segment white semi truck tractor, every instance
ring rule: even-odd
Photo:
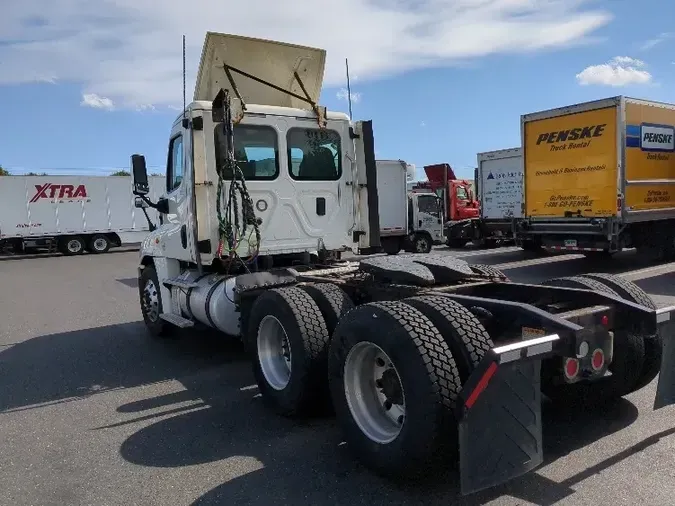
[[[424,474],[459,464],[462,493],[471,493],[524,474],[542,463],[541,392],[558,402],[575,401],[575,408],[619,398],[645,385],[660,373],[655,408],[674,403],[672,324],[675,307],[655,310],[649,297],[634,284],[610,275],[592,274],[554,280],[544,286],[510,282],[498,269],[436,254],[377,255],[357,261],[341,261],[340,252],[367,253],[380,250],[377,179],[372,122],[353,122],[343,113],[330,112],[318,105],[325,60],[324,50],[208,32],[205,42],[193,100],[173,124],[168,144],[168,192],[156,202],[150,200],[144,156],[131,156],[138,206],[148,205],[159,211],[162,221],[143,241],[138,272],[141,311],[150,335],[163,337],[181,328],[210,327],[246,344],[262,399],[282,416],[307,416],[331,404],[350,450],[370,469],[394,479]]]

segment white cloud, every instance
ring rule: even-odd
[[[362,93],[352,91],[350,94],[346,88],[342,88],[336,93],[336,97],[340,100],[347,100],[350,95],[352,102],[357,103],[362,99]]]
[[[93,108],[102,109],[112,110],[114,108],[114,104],[112,100],[108,98],[100,96],[94,93],[84,93],[80,105]]]
[[[641,46],[641,50],[648,50],[664,42],[675,35],[674,33],[668,32],[664,32],[655,37],[644,42]]]
[[[580,85],[601,85],[617,87],[639,84],[649,84],[652,80],[652,76],[648,71],[644,70],[645,65],[643,61],[624,56],[617,56],[606,63],[587,67],[575,76]]]
[[[324,85],[342,87],[345,79],[345,58],[349,59],[350,73],[363,82],[421,68],[465,63],[487,55],[557,49],[588,42],[596,29],[608,23],[611,17],[607,12],[586,7],[592,0],[401,0],[389,2],[378,0],[296,0],[292,2],[257,0],[224,3],[220,0],[203,0],[196,2],[165,0],[158,9],[156,0],[23,0],[4,10],[0,20],[0,32],[5,43],[0,46],[0,60],[3,64],[0,84],[33,82],[46,77],[82,85],[83,93],[111,98],[117,109],[152,105],[165,108],[182,104],[182,63],[181,34],[187,37],[188,93],[191,97],[205,31],[212,30],[279,40],[324,48],[329,52]],[[326,22],[315,22],[316,11],[335,29],[326,29]]]

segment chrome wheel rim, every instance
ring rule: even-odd
[[[69,252],[73,253],[77,253],[81,251],[82,249],[82,245],[80,241],[75,239],[72,239],[67,242],[67,248]]]
[[[275,390],[283,390],[288,384],[290,380],[292,369],[292,359],[289,339],[283,326],[277,318],[268,314],[261,321],[258,329],[257,342],[258,360],[263,374],[268,384]]]
[[[416,244],[417,246],[417,252],[421,253],[426,251],[428,247],[427,239],[423,238],[418,240]]]
[[[159,317],[159,300],[158,291],[153,280],[148,280],[145,285],[143,291],[143,297],[142,304],[144,313],[149,320],[153,322],[157,321]]]
[[[97,238],[93,243],[93,248],[98,251],[104,251],[107,245],[107,240],[103,238]]]
[[[388,355],[378,346],[370,342],[360,342],[350,350],[344,364],[344,384],[346,399],[353,418],[366,437],[379,444],[387,444],[396,439],[400,433],[405,422],[405,397],[400,376]]]

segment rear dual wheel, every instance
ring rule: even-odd
[[[252,306],[249,321],[249,344],[253,354],[254,375],[264,399],[274,410],[285,416],[306,415],[321,411],[330,404],[326,375],[328,351],[330,337],[340,318],[355,306],[346,293],[338,286],[326,283],[315,284],[269,290],[258,297]]]
[[[456,403],[463,383],[492,344],[485,330],[472,314],[462,306],[442,296],[417,297],[401,301],[378,302],[355,307],[349,297],[338,287],[329,283],[297,287],[274,289],[259,296],[251,309],[249,331],[254,356],[254,373],[264,400],[279,413],[287,416],[310,414],[325,406],[326,387],[348,444],[360,460],[375,472],[392,477],[408,478],[434,472],[440,459],[455,454],[457,443]]]
[[[436,464],[457,452],[456,404],[463,384],[491,344],[486,332],[472,314],[462,306],[441,295],[366,304],[353,309],[338,323],[331,342],[328,367],[330,388],[338,422],[342,428],[349,447],[364,464],[378,474],[405,479],[431,474],[444,467]]]

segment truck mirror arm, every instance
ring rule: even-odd
[[[161,198],[155,203],[148,199],[146,195],[141,193],[133,192],[134,194],[147,204],[147,206],[157,210],[159,213],[166,214],[168,213],[168,199]],[[150,231],[156,230],[156,225],[153,224],[144,206],[135,205],[142,210],[148,223]]]

